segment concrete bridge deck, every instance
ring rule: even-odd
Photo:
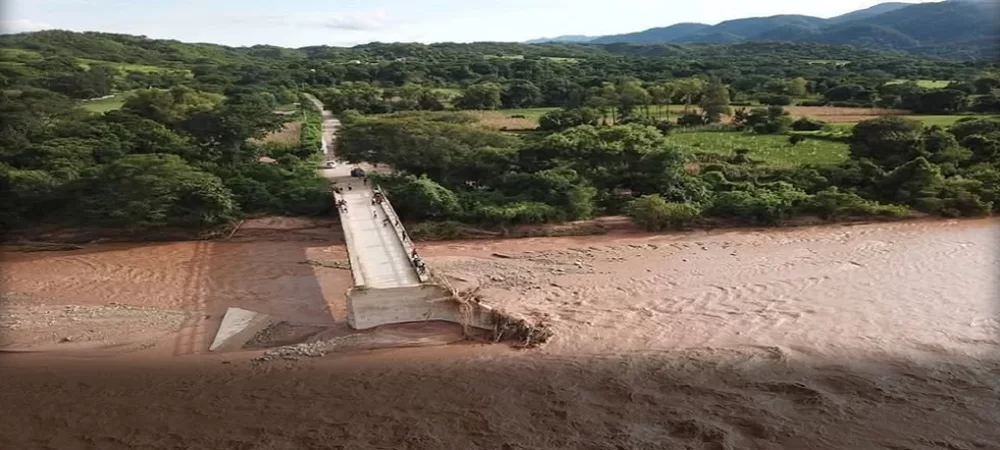
[[[339,179],[336,185],[343,191],[334,198],[343,199],[347,205],[347,212],[341,211],[340,215],[347,242],[355,279],[355,286],[373,289],[381,289],[417,286],[421,284],[421,280],[412,262],[410,246],[403,242],[402,226],[392,212],[381,204],[372,204],[374,193],[371,187],[356,179]]]
[[[336,167],[323,169],[319,172],[340,190],[332,200],[345,200],[348,209],[339,213],[346,240],[354,287],[347,292],[348,325],[356,329],[366,329],[388,324],[440,320],[489,329],[489,311],[481,305],[462,311],[449,290],[433,281],[428,270],[418,272],[411,258],[414,248],[388,199],[373,205],[374,186],[350,175],[351,168],[358,167],[369,173],[388,170],[365,164],[354,166],[341,161]],[[328,161],[335,161],[334,149],[335,133],[340,124],[315,97],[307,95],[312,103],[323,112],[323,150]]]

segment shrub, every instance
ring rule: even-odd
[[[480,205],[471,212],[471,218],[482,223],[493,224],[541,224],[558,220],[563,214],[560,210],[548,204],[537,202],[517,202],[501,205]]]
[[[800,102],[799,106],[804,106],[819,107],[826,106],[830,103],[829,102],[821,100],[809,100],[811,101],[806,101]]]
[[[749,157],[750,150],[745,148],[739,148],[734,150],[734,155],[728,158],[727,162],[731,164],[747,164],[755,162]]]
[[[823,219],[832,220],[841,219],[854,216],[873,217],[902,218],[910,214],[910,210],[906,206],[896,205],[885,205],[867,200],[854,193],[841,191],[836,187],[831,187],[817,193],[804,203],[802,210],[816,214]]]
[[[782,182],[776,182],[773,188],[753,188],[745,190],[722,192],[717,195],[709,211],[715,217],[730,217],[740,219],[754,223],[777,224],[797,213],[803,201],[807,199],[808,195]]]
[[[655,126],[663,135],[667,135],[671,133],[677,126],[677,125],[670,121],[666,120],[662,120],[657,122]]]
[[[781,106],[771,106],[767,108],[756,108],[750,111],[742,110],[737,111],[734,117],[734,125],[743,129],[747,129],[759,134],[781,134],[787,132],[792,122],[790,115]]]
[[[698,207],[687,203],[676,203],[668,202],[658,194],[644,196],[630,202],[626,208],[626,213],[633,221],[651,231],[658,231],[668,228],[681,228],[689,224],[700,216],[701,212]]]
[[[580,108],[574,108],[551,111],[543,115],[539,120],[539,129],[547,131],[559,131],[583,125],[589,125],[596,126],[599,122],[601,118],[600,112],[593,108],[585,107]]]
[[[679,118],[678,117],[677,123],[679,126],[683,126],[687,127],[704,125],[708,123],[702,115],[689,113],[690,114],[685,114]]]
[[[791,123],[791,129],[795,131],[817,131],[821,130],[825,128],[827,124],[822,121],[805,117],[803,117]]]
[[[789,143],[792,145],[796,145],[806,140],[806,137],[801,135],[793,135],[789,137]]]
[[[836,107],[851,108],[870,108],[874,106],[874,103],[869,102],[851,101],[835,101],[828,103],[828,106]]]
[[[780,94],[765,94],[758,98],[761,104],[767,105],[788,106],[792,104],[794,100],[792,96]]]

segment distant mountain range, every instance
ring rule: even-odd
[[[855,46],[865,48],[912,51],[916,53],[975,58],[1000,58],[1000,0],[949,0],[944,2],[915,4],[894,2],[881,4],[828,19],[801,15],[783,15],[732,20],[713,25],[694,23],[683,23],[631,33],[605,36],[590,36],[576,35],[532,40],[527,43],[585,43],[602,44],[625,43],[675,43],[686,44],[731,43],[749,41],[781,41]]]

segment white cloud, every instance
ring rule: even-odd
[[[381,30],[398,23],[392,19],[384,9],[376,9],[357,12],[336,13],[319,13],[306,15],[298,14],[288,14],[277,16],[264,16],[260,15],[236,17],[231,21],[243,24],[268,24],[278,26],[300,28],[317,28],[350,31],[368,31]]]
[[[53,25],[47,23],[34,21],[27,19],[16,19],[12,20],[0,20],[0,33],[7,34],[36,31],[55,28]]]

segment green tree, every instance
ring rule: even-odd
[[[939,89],[930,91],[921,96],[919,108],[914,109],[917,113],[948,114],[960,112],[966,108],[968,103],[967,94],[963,91],[952,89]]]
[[[456,194],[424,175],[417,177],[411,176],[377,179],[383,185],[391,200],[401,216],[412,220],[435,219],[450,219],[460,212],[461,208]]]
[[[635,108],[640,107],[644,109],[644,116],[649,118],[649,111],[648,107],[651,102],[651,96],[642,86],[640,82],[636,80],[629,80],[621,79],[615,86],[617,93],[617,97],[619,104],[619,108],[623,113],[621,119],[624,119],[631,115]]]
[[[729,91],[718,78],[714,78],[706,84],[703,91],[700,105],[707,119],[712,123],[716,123],[721,122],[722,116],[727,116],[731,114]]]
[[[528,108],[540,105],[543,99],[542,92],[535,84],[528,80],[520,79],[515,79],[507,83],[504,87],[501,96],[501,100],[504,107],[513,109]]]
[[[791,96],[796,98],[800,98],[804,97],[808,95],[808,82],[805,78],[801,77],[797,77],[789,81],[787,86],[786,93]]]
[[[992,77],[983,77],[975,80],[974,85],[976,89],[976,93],[984,95],[986,94],[990,94],[996,89],[1000,88],[1000,78]]]
[[[141,227],[170,225],[191,226],[206,226],[219,224],[231,220],[236,212],[236,206],[231,193],[216,176],[194,168],[175,155],[151,155],[129,155],[103,167],[87,180],[86,186],[81,195],[80,206],[83,216],[92,222],[110,226]]]
[[[704,89],[705,81],[699,78],[684,78],[673,81],[678,94],[682,96],[685,105],[684,112],[688,113],[692,104],[694,103],[695,97],[701,93]]]
[[[850,139],[850,154],[852,158],[871,160],[885,169],[893,169],[923,154],[922,136],[924,127],[919,121],[896,116],[890,116],[860,122],[853,129]]]
[[[489,82],[485,82],[472,85],[465,89],[462,95],[456,101],[456,106],[461,109],[478,110],[494,110],[499,108],[502,104],[501,98],[503,90],[501,86],[495,83]]]
[[[547,112],[539,118],[539,129],[547,131],[560,131],[578,126],[585,125],[595,126],[599,124],[601,117],[599,112],[595,109],[587,107],[580,108],[564,109]]]
[[[144,118],[168,125],[175,125],[186,118],[196,114],[213,110],[221,103],[224,97],[217,94],[196,91],[186,87],[180,86],[169,90],[151,89],[144,89],[133,92],[126,100],[122,106],[122,110]]]
[[[532,173],[511,173],[504,176],[498,187],[503,190],[511,192],[519,192],[518,196],[522,201],[539,202],[553,206],[564,212],[559,220],[575,220],[587,218],[593,213],[596,190],[592,187],[574,170],[567,167],[559,167]]]

